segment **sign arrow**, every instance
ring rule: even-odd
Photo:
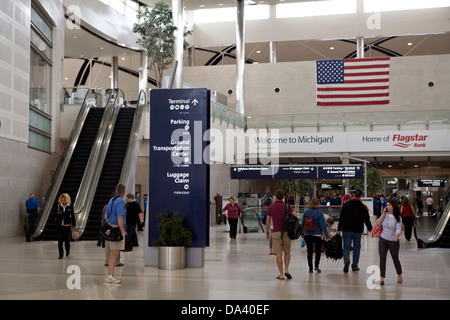
[[[198,103],[198,100],[196,99],[195,98],[192,102],[194,105],[195,107]]]

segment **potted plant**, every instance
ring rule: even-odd
[[[168,270],[183,269],[185,266],[185,247],[190,246],[192,242],[193,234],[188,228],[182,225],[186,215],[182,215],[180,219],[177,212],[170,216],[166,213],[161,213],[156,216],[161,218],[158,228],[160,235],[159,239],[154,241],[154,245],[158,247],[158,268]]]

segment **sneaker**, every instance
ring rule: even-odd
[[[123,281],[120,279],[115,277],[115,275],[107,275],[105,279],[106,284],[107,283],[119,284]]]

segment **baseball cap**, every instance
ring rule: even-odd
[[[350,195],[349,194],[345,194],[343,197],[343,201],[351,200],[350,199]]]
[[[357,198],[358,197],[362,196],[362,191],[360,189],[356,189],[354,192],[354,194]]]

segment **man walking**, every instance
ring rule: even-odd
[[[124,198],[126,191],[126,186],[122,184],[118,184],[116,187],[116,195],[109,201],[108,206],[106,210],[107,220],[112,226],[119,227],[124,239],[120,241],[108,241],[110,249],[108,269],[108,274],[104,282],[110,283],[121,284],[121,279],[117,278],[114,273],[115,265],[121,250],[125,250],[125,238],[127,233],[125,229],[126,221],[126,212]]]
[[[270,239],[269,231],[271,219],[273,223],[272,240],[273,253],[276,254],[276,261],[279,271],[279,275],[275,278],[279,280],[284,280],[285,278],[292,279],[292,277],[289,271],[290,255],[291,241],[286,231],[284,233],[284,223],[287,212],[287,206],[289,211],[297,217],[299,216],[293,209],[291,205],[284,203],[285,191],[279,188],[275,193],[276,201],[268,207],[266,221],[266,238]],[[283,259],[282,254],[284,251],[284,275],[283,272]]]
[[[361,236],[365,224],[369,232],[372,228],[372,226],[367,208],[361,201],[362,191],[360,190],[355,190],[353,198],[345,203],[342,207],[339,219],[338,229],[338,233],[343,232],[344,249],[343,247],[344,266],[343,273],[348,273],[350,262],[350,250],[353,241],[353,254],[352,271],[360,271],[358,266],[361,246]]]

